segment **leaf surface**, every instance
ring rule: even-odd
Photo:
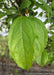
[[[32,44],[33,44],[34,38],[33,39],[34,34],[32,30],[31,21],[26,17],[20,17],[16,19],[13,23],[10,30],[9,35],[9,43],[8,41],[9,45],[9,48],[12,55],[15,61],[18,65],[20,67],[24,69],[29,69],[31,67],[32,63],[32,62],[34,51]]]
[[[36,61],[39,65],[44,66],[48,61],[48,54],[46,50],[44,50],[41,55],[36,58]]]
[[[5,13],[0,11],[0,18],[1,18],[7,14]]]
[[[39,19],[31,17],[29,17],[31,21],[32,22],[34,23],[32,23],[34,27],[34,33],[36,36],[36,38],[34,40],[34,49],[35,53],[34,51],[35,56],[37,56],[41,55],[42,52],[46,46],[48,38],[47,30],[44,24],[45,23],[41,23],[43,22],[39,20]]]
[[[28,8],[30,6],[31,2],[30,0],[23,0],[23,2],[22,2],[20,7],[21,9]]]

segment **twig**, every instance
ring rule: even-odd
[[[4,7],[8,10],[9,9],[4,3]]]
[[[23,0],[20,0],[19,3],[21,4]]]
[[[14,2],[11,1],[13,0],[10,0],[10,1],[15,8],[18,9],[16,5],[15,6]]]
[[[20,1],[15,0],[19,6],[19,8],[23,0],[18,0]]]
[[[21,4],[23,0],[20,0],[20,4]]]
[[[3,4],[6,9],[8,10],[9,9],[6,5],[6,3],[2,2],[4,3],[0,3]]]
[[[19,1],[17,0],[15,0],[18,5],[19,7]]]

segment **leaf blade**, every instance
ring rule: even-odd
[[[12,53],[12,55],[16,63],[22,68],[24,69],[29,69],[32,63],[33,55],[34,52],[33,52],[34,51],[32,46],[32,43],[30,39],[32,38],[29,36],[30,35],[30,33],[32,33],[33,34],[33,32],[29,32],[29,35],[27,35],[28,32],[25,32],[25,31],[30,31],[31,28],[31,31],[32,31],[31,27],[27,24],[27,21],[25,21],[26,18],[28,20],[28,22],[32,22],[28,20],[28,19],[25,17],[24,18],[21,17],[19,19],[16,19],[17,20],[16,23],[15,23],[17,26],[14,25],[14,29],[15,29],[15,31],[12,30],[13,28],[12,27],[9,34],[9,39],[11,39],[11,40],[9,40],[9,46],[10,48],[9,48],[11,53]],[[25,26],[25,23],[26,23],[26,26]],[[11,33],[11,31],[14,31]],[[15,33],[12,35],[12,33]],[[26,22],[24,23],[24,21]],[[18,26],[17,24],[19,24]],[[22,26],[24,27],[22,28]],[[16,34],[17,36],[15,36]],[[31,35],[32,37],[33,35]],[[12,40],[11,38],[13,38]],[[25,39],[26,36],[26,39]],[[22,20],[22,19],[24,19]],[[26,27],[26,26],[28,26]],[[20,21],[21,20],[21,21]],[[16,24],[17,23],[17,24]],[[12,26],[13,27],[13,26]],[[26,29],[26,30],[25,30]],[[23,33],[23,34],[22,34]],[[18,34],[18,35],[17,34]],[[16,38],[16,39],[15,39]],[[28,58],[29,58],[29,59]]]

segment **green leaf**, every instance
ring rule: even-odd
[[[41,0],[38,1],[42,2],[43,6],[45,7],[48,12],[52,12],[51,7],[48,5],[47,4],[45,1]]]
[[[0,18],[1,18],[7,14],[5,13],[0,11]]]
[[[28,8],[30,6],[31,2],[30,0],[23,0],[23,2],[22,2],[20,7],[21,9]]]
[[[54,18],[54,12],[53,10],[51,16],[53,16]]]
[[[48,52],[48,62],[52,61],[53,59],[54,61],[54,52],[52,51],[53,52]]]
[[[52,65],[54,65],[54,59],[51,64]]]
[[[34,55],[37,56],[41,55],[41,54],[43,51],[46,45],[48,37],[47,35],[47,31],[43,23],[38,19],[33,17],[28,17],[22,16],[18,18],[13,22],[13,23],[10,29],[9,35],[8,39],[9,39],[8,43],[9,47],[9,49],[14,59],[18,66],[24,69],[29,69],[31,67],[32,63],[32,62]]]
[[[43,15],[43,12],[42,12],[38,15],[41,16]]]
[[[52,39],[51,44],[52,51],[54,51],[54,32],[52,36],[51,37],[51,41]]]
[[[30,21],[34,23],[32,23],[34,26],[34,33],[36,36],[36,38],[34,40],[34,52],[35,50],[34,55],[37,56],[41,55],[42,52],[46,46],[48,38],[47,29],[45,27],[44,23],[41,23],[43,22],[39,20],[39,19],[31,17],[28,17],[32,20]]]
[[[13,23],[10,29],[9,35],[9,39],[8,44],[9,42],[9,48],[12,55],[14,59],[18,66],[24,69],[29,69],[31,67],[32,63],[33,55],[34,53],[33,44],[32,44],[34,39],[33,36],[34,38],[34,33],[33,32],[31,24],[32,26],[32,24],[30,20],[26,17],[20,17],[16,19]]]
[[[46,4],[43,0],[40,0],[38,1],[42,3],[35,2],[35,4],[38,8],[39,7],[47,12],[53,13],[52,12],[51,8],[48,4],[47,6],[47,2]]]
[[[46,64],[48,61],[48,54],[46,50],[44,50],[40,56],[36,57],[36,61],[38,65],[39,64],[41,66],[47,65]]]
[[[0,27],[0,31],[2,31],[2,27]]]
[[[6,8],[3,8],[3,11],[6,11],[6,15],[11,15],[16,13],[13,13],[11,8],[7,10]],[[14,12],[15,12],[15,11],[14,10]]]
[[[42,45],[44,48],[46,47],[48,39],[48,32],[43,22],[42,21],[37,19],[37,23],[41,26],[39,27],[42,27],[43,33],[40,33],[45,35],[41,36],[42,37],[44,37],[44,46]],[[41,41],[42,43],[43,38]],[[39,35],[40,35],[41,34],[39,34]],[[40,38],[41,37],[39,37],[39,38]]]
[[[13,7],[9,8],[9,11],[14,13],[18,12],[15,7],[11,6]]]
[[[0,2],[0,8],[2,8],[2,4]]]
[[[54,7],[54,0],[52,0],[52,5],[51,3],[53,9]]]
[[[0,2],[4,1],[5,0],[0,0]]]

